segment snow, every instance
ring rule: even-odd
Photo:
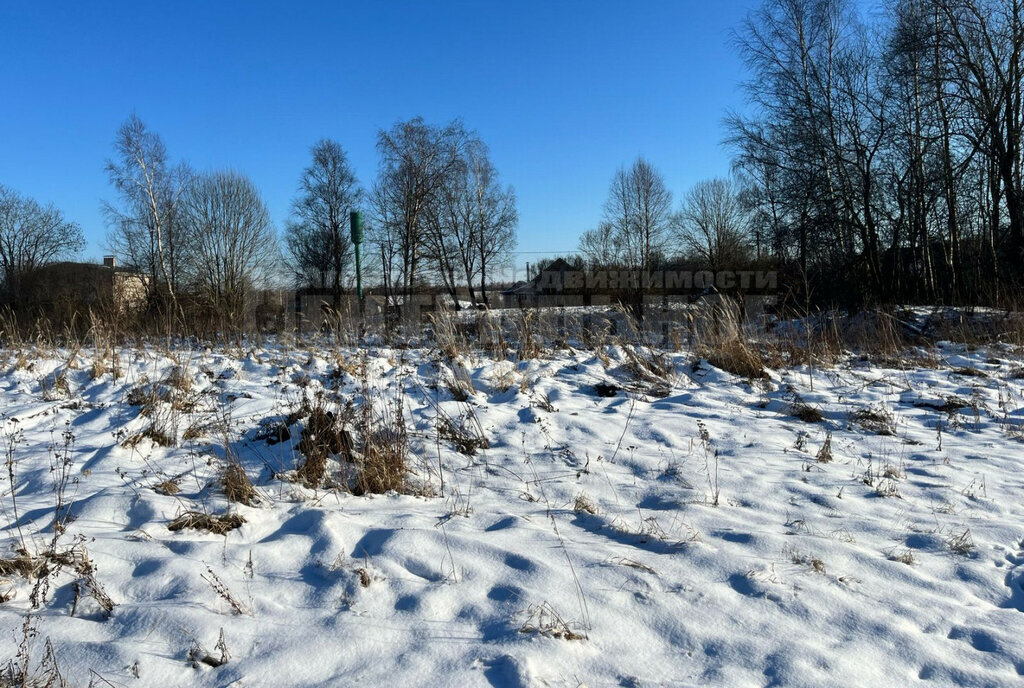
[[[1,575],[3,656],[17,662],[26,614],[36,631],[28,644],[30,674],[45,674],[44,644],[49,639],[61,674],[73,684],[191,686],[446,685],[460,686],[897,685],[1019,685],[1024,671],[1024,391],[1019,352],[1008,347],[970,350],[950,343],[893,369],[852,358],[836,366],[771,371],[769,381],[750,383],[677,352],[667,397],[631,373],[624,350],[561,349],[533,361],[494,360],[476,352],[448,362],[427,349],[338,349],[312,341],[300,347],[277,344],[239,350],[143,347],[119,352],[119,377],[92,374],[94,350],[0,351],[0,451],[7,460],[0,485],[1,557],[12,558],[23,542],[31,554],[83,547],[95,567],[95,579],[116,606],[109,615],[87,594],[75,603],[75,574],[66,567],[53,575],[42,605],[32,609],[33,579]],[[320,392],[359,402],[367,395],[357,373],[363,359],[379,405],[402,400],[411,449],[411,480],[421,494],[356,496],[337,489],[311,489],[285,478],[299,463],[300,420],[283,443],[269,444],[255,435]],[[228,504],[218,481],[228,455],[236,456],[261,495],[254,506]],[[224,535],[166,528],[183,512],[240,513],[246,523]],[[490,445],[467,457],[436,431],[444,416],[482,434]],[[66,532],[54,534],[55,488],[63,455],[70,459]],[[136,389],[167,390],[173,372],[189,381],[142,416]],[[822,423],[805,423],[791,415],[797,400],[822,411]],[[157,422],[178,444],[166,448],[139,434]],[[616,396],[597,396],[594,384],[616,384]],[[177,495],[152,489],[170,479],[179,485]],[[470,392],[461,402],[449,390],[455,380]],[[829,436],[832,461],[816,460]],[[882,420],[862,423],[867,408]]]

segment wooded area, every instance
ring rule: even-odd
[[[849,0],[771,0],[749,16],[732,37],[750,75],[743,85],[750,107],[725,117],[725,142],[733,153],[733,175],[699,182],[683,193],[677,208],[663,176],[644,156],[614,173],[598,226],[581,234],[577,257],[591,269],[659,270],[683,265],[702,270],[777,269],[784,298],[800,308],[888,304],[1014,305],[1024,277],[1024,183],[1022,179],[1024,0],[895,0],[868,16]],[[515,191],[502,183],[483,140],[458,119],[439,126],[415,117],[378,132],[378,175],[363,188],[340,143],[326,138],[313,144],[280,241],[256,184],[236,171],[200,173],[170,157],[159,135],[132,114],[118,131],[106,171],[118,198],[104,203],[110,251],[148,278],[149,300],[170,321],[200,315],[236,329],[256,287],[273,284],[325,293],[336,309],[354,280],[353,246],[346,226],[349,211],[362,208],[368,217],[363,265],[368,283],[392,305],[430,287],[485,307],[497,273],[512,263],[518,217]],[[81,229],[56,210],[2,187],[0,193],[0,274],[5,302],[18,304],[21,276],[78,251],[84,243]]]

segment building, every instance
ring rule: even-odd
[[[106,256],[103,264],[72,262],[58,262],[38,268],[23,276],[20,283],[17,306],[57,316],[67,316],[86,313],[90,310],[125,315],[142,309],[145,305],[149,289],[150,277],[132,268],[116,266],[114,257]]]
[[[531,280],[518,282],[501,292],[502,305],[507,308],[546,307],[580,306],[608,302],[600,299],[595,303],[582,288],[582,278],[579,286],[574,285],[576,278],[581,277],[584,273],[561,258],[557,258],[537,273]]]

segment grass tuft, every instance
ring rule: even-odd
[[[824,417],[822,413],[818,408],[802,402],[799,402],[792,405],[790,414],[806,423],[819,423],[823,421]]]
[[[236,460],[231,460],[224,470],[221,480],[225,495],[230,502],[243,504],[247,506],[251,506],[258,502],[258,494],[240,463]]]
[[[526,619],[519,629],[519,633],[542,635],[548,637],[566,640],[581,640],[585,637],[572,630],[568,623],[553,609],[549,603],[545,602],[540,605],[533,605],[526,610]]]
[[[206,531],[220,536],[240,527],[246,520],[239,514],[225,514],[215,515],[192,511],[187,511],[168,524],[168,529],[172,531],[187,529],[192,529]]]
[[[737,338],[720,343],[713,348],[703,348],[699,350],[702,356],[713,366],[737,376],[749,379],[768,379],[764,359],[758,351],[751,345]]]
[[[892,412],[883,407],[861,408],[852,414],[852,420],[862,428],[880,435],[895,435],[895,421]]]
[[[833,460],[833,456],[831,447],[832,437],[831,432],[827,432],[823,443],[816,456],[816,461],[820,463],[829,463]]]

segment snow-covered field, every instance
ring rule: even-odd
[[[157,686],[508,686],[1021,685],[1024,667],[1024,372],[1019,351],[949,344],[910,358],[898,369],[853,360],[828,368],[775,370],[768,381],[751,383],[674,352],[667,396],[654,396],[657,381],[640,374],[622,349],[549,351],[537,359],[514,362],[473,355],[447,362],[429,350],[331,350],[323,346],[121,351],[117,366],[92,349],[0,352],[0,534],[3,544],[0,659],[40,680],[59,674],[72,685]],[[380,424],[401,409],[410,448],[408,494],[353,495],[338,487],[353,467],[332,454],[326,470],[335,487],[308,488],[296,481],[304,397],[343,415],[345,401],[375,400]],[[245,523],[223,535],[167,526],[185,512],[241,515]],[[251,506],[227,502],[221,480],[230,458],[240,463],[259,494]]]

